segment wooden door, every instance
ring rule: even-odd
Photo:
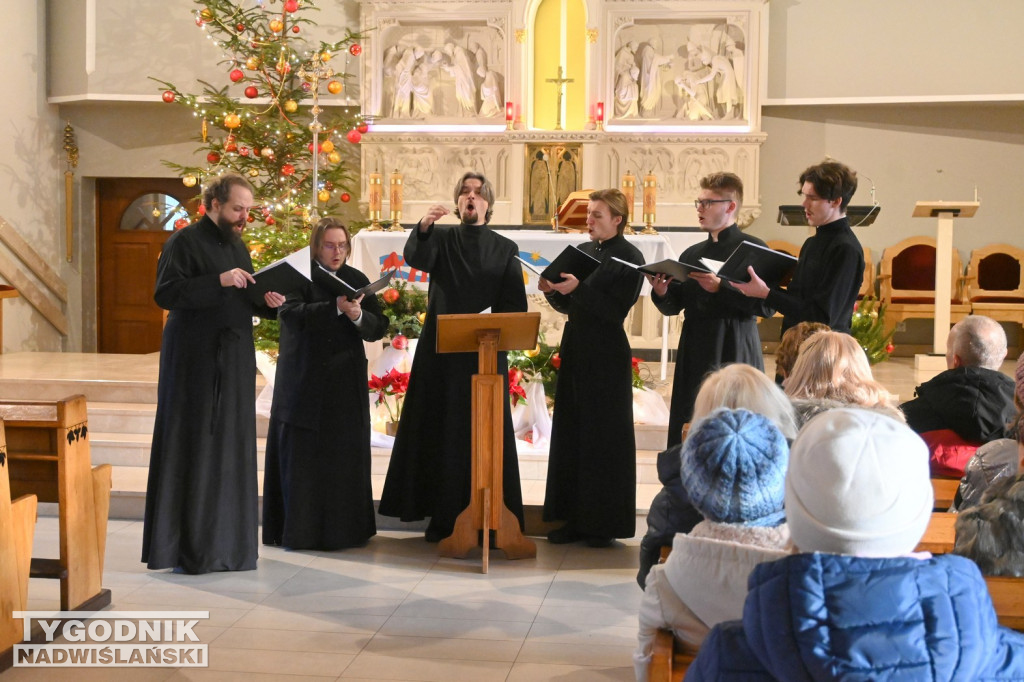
[[[160,350],[163,319],[162,311],[153,300],[157,260],[164,244],[173,231],[175,220],[187,216],[187,210],[195,209],[199,188],[185,188],[179,179],[159,178],[105,178],[97,180],[98,310],[98,350],[102,353],[148,353]]]

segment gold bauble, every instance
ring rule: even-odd
[[[259,174],[259,170],[254,168],[253,168],[248,171],[248,176],[256,178]]]
[[[192,174],[188,174],[182,177],[183,185],[190,188],[195,186],[197,183],[197,177]]]
[[[320,56],[322,62],[326,62],[330,60],[332,58],[332,54],[328,51],[323,51]]]
[[[224,124],[226,128],[231,129],[237,129],[240,125],[240,116],[236,113],[229,113],[224,115]]]
[[[326,203],[330,198],[330,192],[326,190],[320,190],[317,196],[319,201]]]
[[[289,113],[293,113],[297,111],[298,105],[296,101],[289,99],[284,102],[283,107],[285,111]]]
[[[214,16],[212,11],[208,8],[204,8],[204,9],[200,11],[200,17],[205,21],[210,21]]]
[[[261,62],[259,58],[251,56],[252,57],[247,58],[245,64],[246,68],[250,70],[255,70],[259,68],[261,64]]]
[[[335,146],[332,141],[328,139],[321,143],[321,151],[328,154],[335,150]]]
[[[284,27],[284,23],[279,19],[274,19],[269,22],[269,28],[272,32],[277,33],[281,32]]]
[[[329,161],[332,163],[339,163],[341,160],[341,155],[336,151],[332,151],[328,156]]]
[[[328,92],[335,95],[340,93],[343,89],[343,84],[336,80],[332,80],[328,82],[327,87]]]

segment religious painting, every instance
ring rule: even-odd
[[[547,143],[529,143],[525,144],[523,223],[530,225],[550,225],[559,207],[572,192],[581,189],[582,179],[582,143]]]
[[[749,12],[684,12],[666,16],[619,16],[609,48],[609,91],[606,101],[610,102],[608,123],[612,128],[655,123],[684,127],[725,126],[748,127],[756,115],[757,91],[758,19]]]

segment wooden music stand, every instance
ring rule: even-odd
[[[919,354],[915,358],[915,370],[945,370],[946,341],[950,328],[950,302],[952,298],[951,284],[952,276],[951,265],[952,261],[953,223],[955,217],[966,218],[973,217],[981,203],[975,201],[919,201],[915,205],[912,217],[934,217],[938,219],[936,242],[935,264],[935,306],[933,336],[933,352],[931,356]]]
[[[472,412],[471,487],[470,504],[457,517],[452,534],[439,543],[439,555],[447,557],[465,558],[470,549],[482,545],[482,573],[488,573],[490,529],[495,529],[495,547],[502,549],[508,559],[531,558],[536,556],[536,545],[521,533],[518,520],[504,504],[503,491],[503,451],[504,401],[508,400],[505,379],[497,370],[497,355],[499,351],[533,349],[536,345],[541,313],[498,313],[438,315],[437,348],[438,353],[479,352],[479,372],[472,377]]]

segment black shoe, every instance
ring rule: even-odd
[[[613,537],[591,535],[586,537],[586,541],[585,542],[588,547],[595,548],[605,548],[610,546],[615,542]]]
[[[548,541],[553,544],[568,544],[583,540],[585,536],[568,525],[568,524],[560,528],[553,530],[547,534]]]

